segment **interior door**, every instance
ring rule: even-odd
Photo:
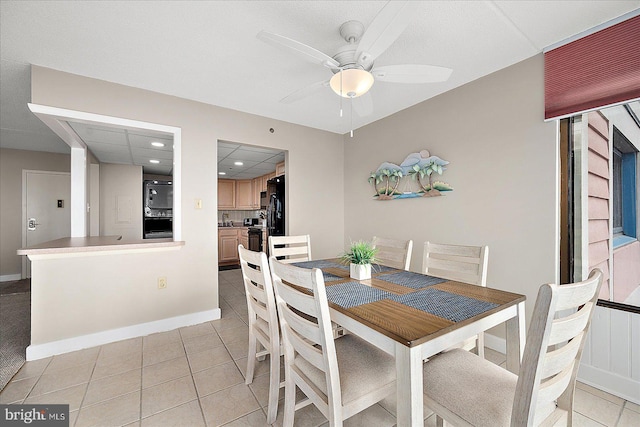
[[[24,235],[25,246],[31,246],[48,241],[70,236],[71,227],[70,208],[70,197],[71,193],[70,174],[66,173],[39,171],[25,171],[23,184],[25,201],[23,213]],[[25,255],[23,263],[23,277],[31,277],[30,262]]]

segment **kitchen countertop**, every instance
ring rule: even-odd
[[[181,241],[175,241],[170,238],[159,239],[133,240],[122,240],[122,236],[97,236],[93,237],[75,237],[63,238],[46,242],[17,250],[17,255],[40,255],[63,254],[74,254],[92,252],[99,252],[129,250],[142,250],[164,248],[175,248],[184,246],[185,242]]]

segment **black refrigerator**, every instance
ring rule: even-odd
[[[267,214],[267,231],[269,236],[281,236],[285,235],[285,184],[284,175],[268,180],[267,183],[267,195],[268,199]]]

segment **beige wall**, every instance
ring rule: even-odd
[[[279,149],[287,151],[288,230],[290,234],[310,234],[313,241],[313,255],[318,258],[337,255],[343,249],[344,227],[343,143],[342,136],[222,108],[34,66],[32,70],[32,102],[40,104],[179,127],[182,131],[182,229],[184,248],[174,252],[122,255],[110,255],[42,261],[41,276],[65,278],[64,288],[73,298],[59,300],[62,306],[50,305],[34,306],[32,313],[32,345],[120,327],[126,324],[141,323],[218,308],[217,245],[217,143],[219,139]],[[34,301],[39,300],[57,284],[34,282],[32,288]],[[168,289],[157,290],[156,281],[159,276],[168,276]],[[195,209],[195,199],[202,199],[203,209]],[[77,311],[77,304],[84,304],[83,311]],[[67,314],[63,320],[55,317],[61,313]],[[123,292],[131,297],[124,299]]]
[[[488,286],[525,294],[527,298],[527,319],[531,315],[539,286],[556,280],[557,214],[556,151],[557,123],[543,123],[544,95],[542,55],[538,55],[357,130],[353,139],[345,136],[345,244],[351,239],[370,239],[373,235],[412,239],[415,243],[410,269],[417,271],[421,268],[423,245],[426,240],[442,243],[489,246]],[[407,154],[425,149],[451,163],[441,178],[455,189],[441,197],[377,201],[372,198],[373,192],[367,178],[384,160],[399,164]]]
[[[122,235],[123,239],[134,240],[143,238],[143,201],[142,166],[102,163],[100,167],[100,236]]]
[[[63,172],[70,172],[70,155],[66,154],[49,153],[10,149],[2,148],[0,152],[0,276],[7,276],[21,274],[21,257],[15,254],[22,246],[22,170],[41,170]]]

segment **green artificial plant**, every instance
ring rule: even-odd
[[[362,265],[376,263],[375,255],[377,252],[377,248],[374,248],[370,242],[359,240],[361,241],[351,242],[350,250],[341,256],[341,261],[345,264],[357,264]]]

